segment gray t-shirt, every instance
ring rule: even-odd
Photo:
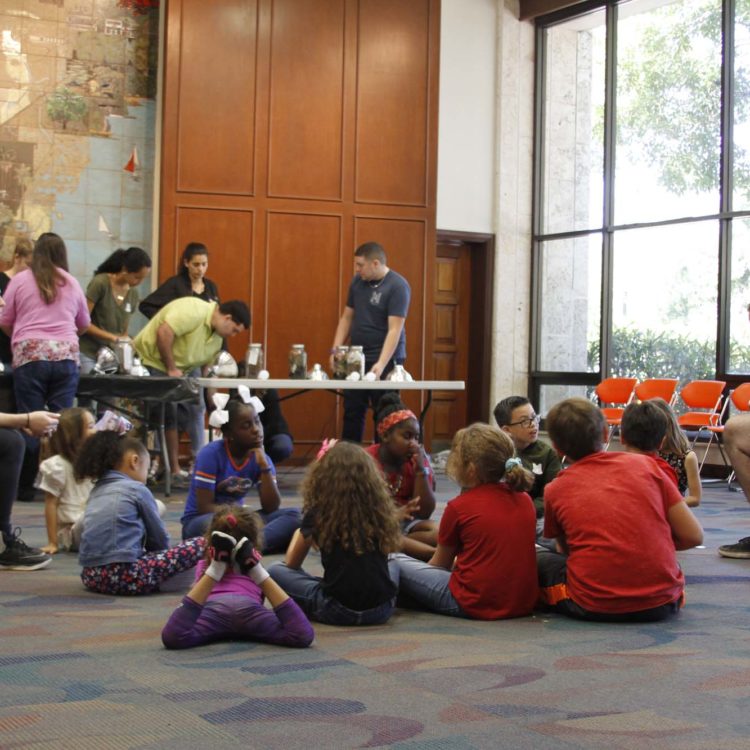
[[[355,310],[350,335],[352,345],[363,345],[365,355],[368,361],[375,360],[379,357],[388,329],[388,317],[393,316],[406,318],[410,300],[410,288],[406,279],[393,270],[389,270],[382,280],[375,282],[363,281],[359,276],[355,276],[350,286],[346,305]],[[406,358],[405,327],[401,333],[393,358],[402,363]]]

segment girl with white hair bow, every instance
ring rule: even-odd
[[[185,511],[181,519],[183,539],[204,534],[217,505],[228,503],[244,504],[244,499],[250,488],[257,488],[260,505],[259,515],[264,525],[263,537],[264,541],[263,552],[283,551],[301,522],[298,508],[280,508],[281,499],[277,485],[275,466],[263,449],[263,429],[259,416],[264,407],[260,399],[251,395],[244,385],[238,388],[239,397],[231,399],[225,394],[216,394],[213,398],[216,409],[208,420],[212,427],[221,428],[222,438],[211,442],[200,450],[196,459],[185,506]]]

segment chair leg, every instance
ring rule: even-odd
[[[709,431],[709,439],[702,457],[699,462],[699,476],[702,471],[703,466],[707,458],[708,453],[711,445],[713,441],[714,434]],[[692,448],[694,450],[703,429],[698,429],[695,440],[693,442]]]

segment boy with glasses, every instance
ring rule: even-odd
[[[529,493],[533,499],[538,519],[542,519],[544,514],[544,487],[555,478],[562,469],[560,458],[552,447],[538,438],[540,418],[527,398],[522,396],[510,396],[500,401],[494,408],[494,416],[499,427],[510,436],[524,467],[534,475],[535,483]]]

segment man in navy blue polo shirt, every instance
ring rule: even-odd
[[[386,254],[382,246],[375,242],[368,242],[358,247],[355,252],[355,275],[350,286],[346,306],[338,324],[333,342],[333,348],[346,343],[363,346],[366,372],[372,372],[379,379],[388,374],[395,364],[404,362],[406,355],[404,326],[410,300],[410,287],[405,278],[388,267]],[[374,411],[379,399],[386,391],[344,391],[344,419],[342,439],[361,443],[364,430],[366,411],[371,402]]]

